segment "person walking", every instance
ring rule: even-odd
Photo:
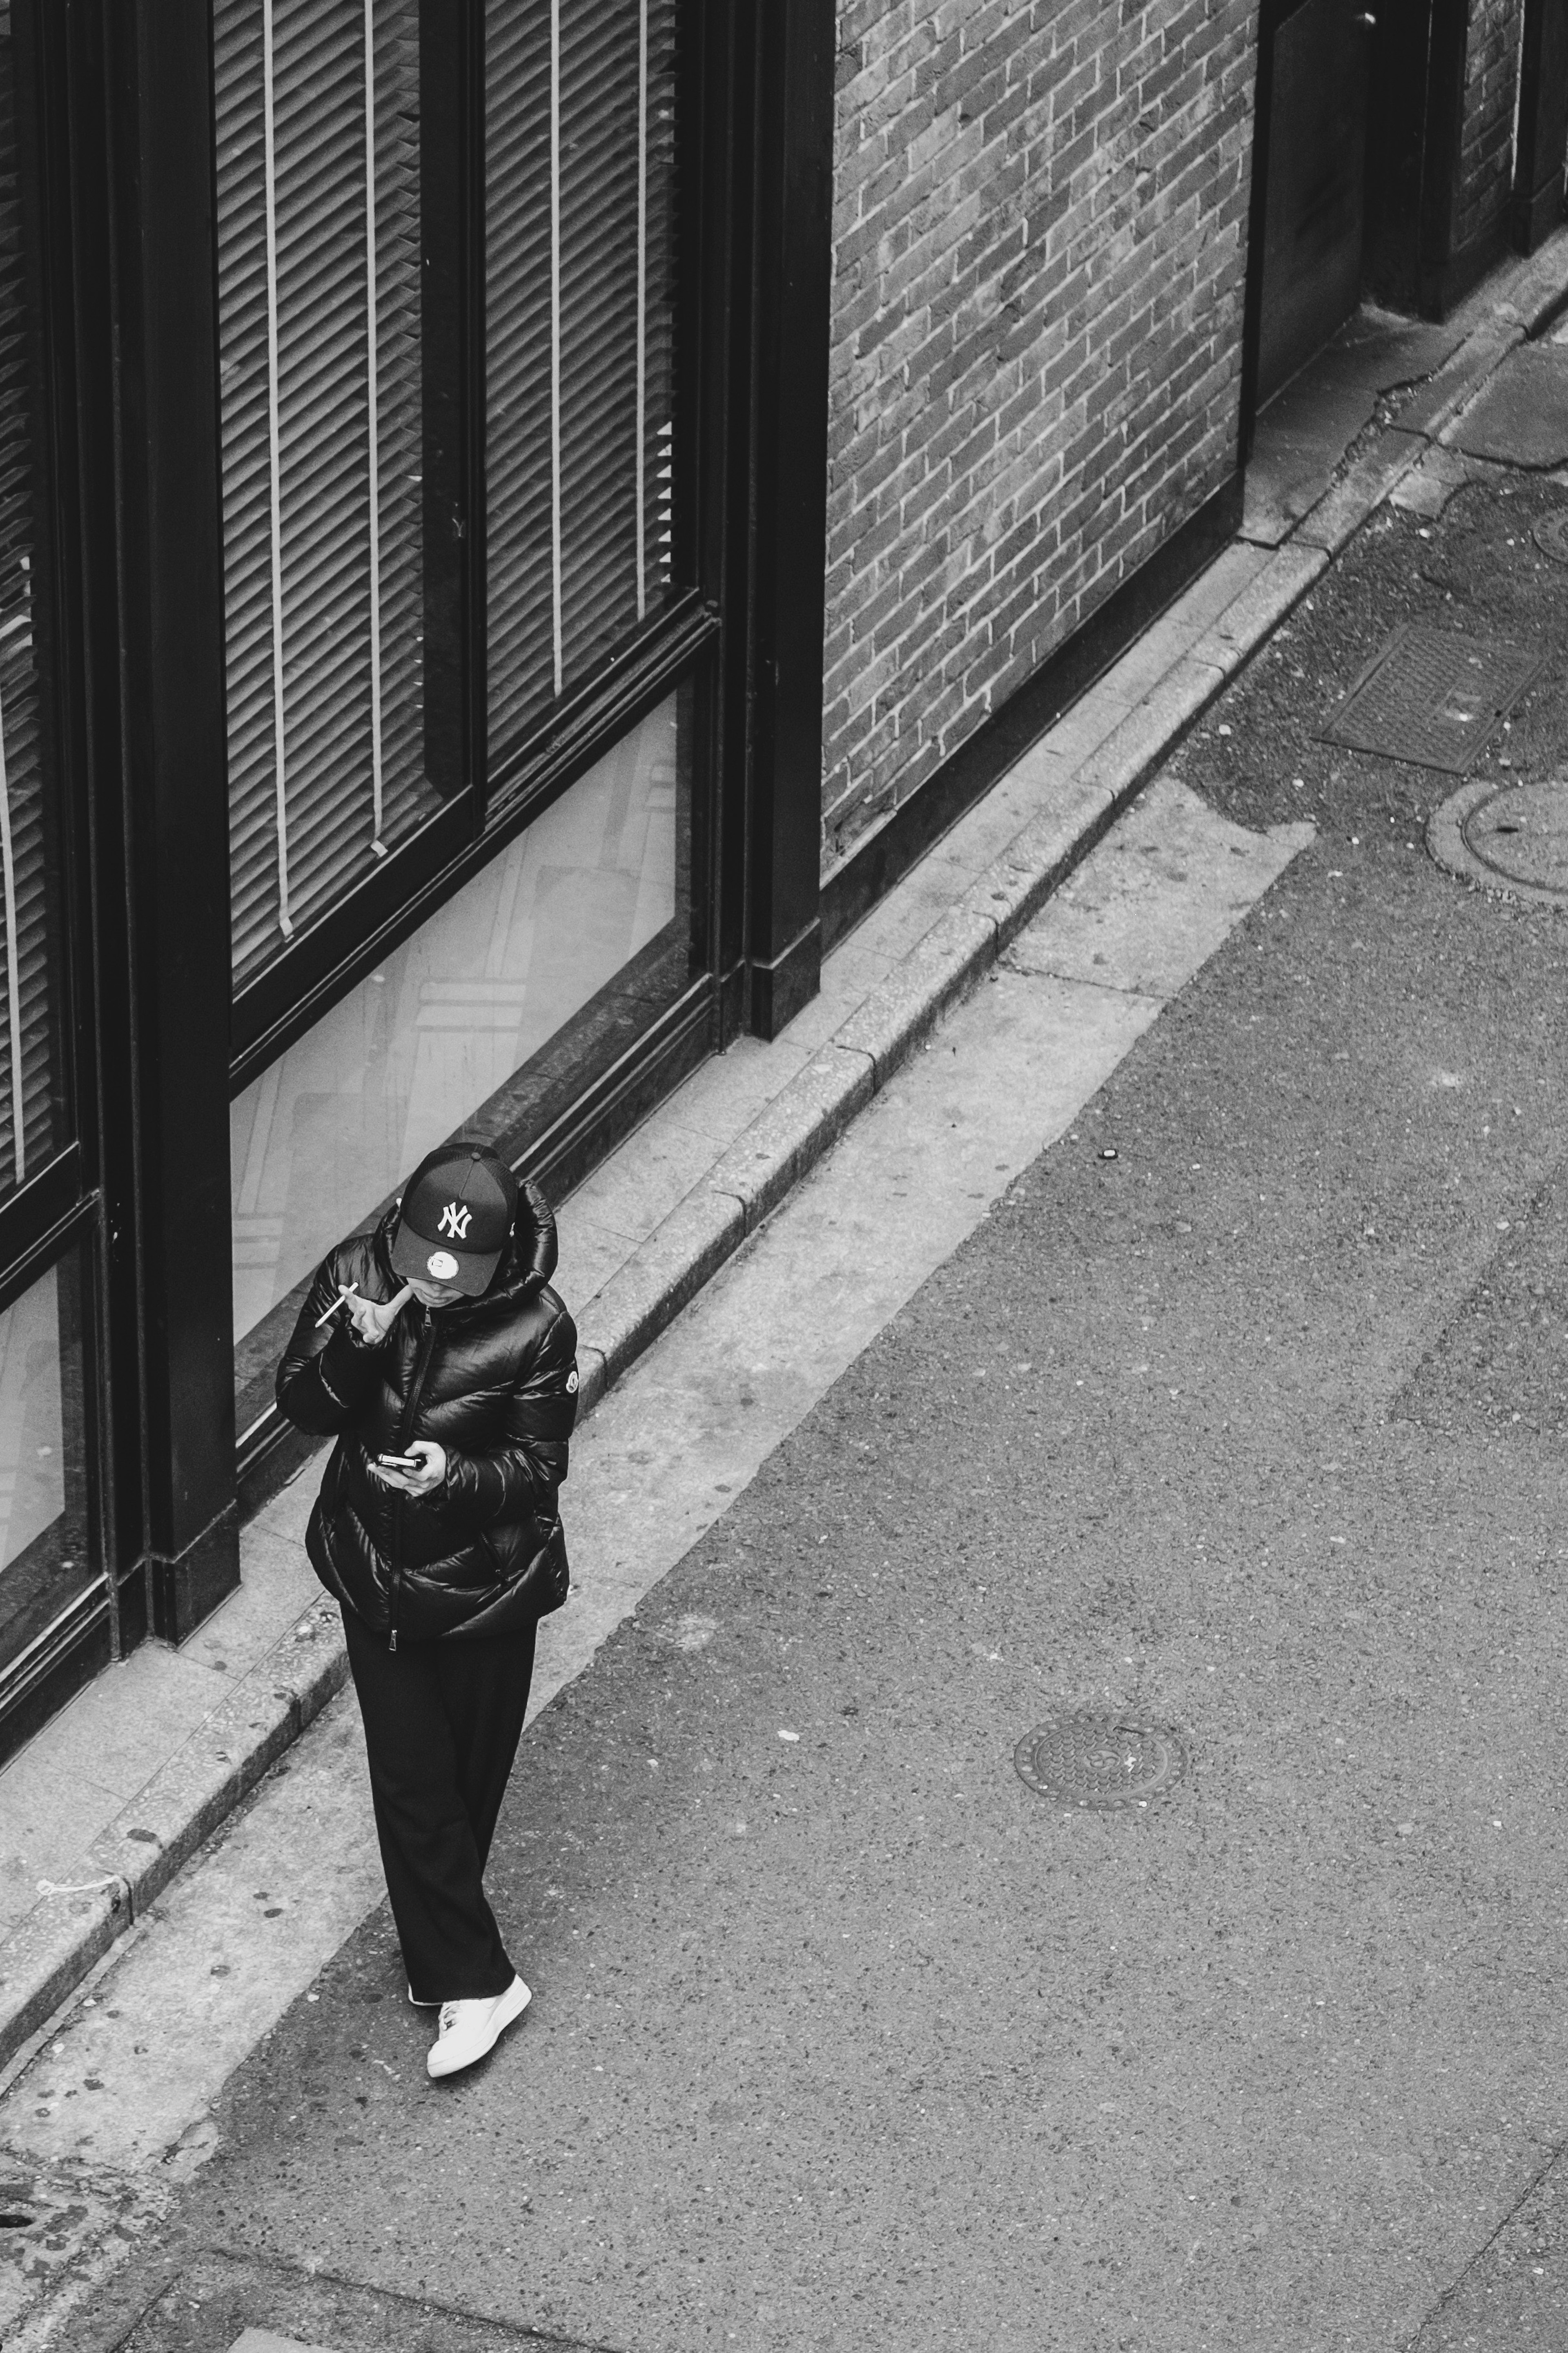
[[[305,1538],[313,1568],[342,1607],[349,1660],[363,1719],[379,1844],[412,2003],[440,2010],[426,2071],[447,2077],[481,2059],[531,1998],[507,1954],[482,1883],[491,1839],[523,1725],[539,1617],[563,1602],[569,1579],[557,1503],[577,1408],[576,1327],[550,1282],[558,1255],[553,1215],[543,1197],[488,1148],[467,1145],[431,1153],[374,1229],[339,1245],[319,1269],[276,1377],[279,1408],[302,1431],[337,1436]]]

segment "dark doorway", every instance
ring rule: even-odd
[[[1360,0],[1288,0],[1285,7],[1264,12],[1273,18],[1267,93],[1267,128],[1262,145],[1264,203],[1260,299],[1258,306],[1256,402],[1260,406],[1325,343],[1354,309],[1361,296],[1366,229],[1366,158],[1374,16]]]

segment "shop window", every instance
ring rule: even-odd
[[[41,1273],[25,1254],[75,1195],[75,1175],[58,1158],[71,1137],[62,1029],[64,941],[59,796],[44,684],[47,601],[39,587],[39,525],[47,507],[40,479],[40,355],[35,278],[37,250],[37,190],[25,184],[18,153],[16,68],[10,9],[0,4],[0,1199],[20,1261],[0,1274],[0,1757],[31,1730],[67,1657],[91,1643],[95,1658],[108,1651],[107,1606],[95,1540],[89,1543],[82,1318],[92,1243],[79,1243]]]
[[[483,1134],[524,1165],[558,1124],[564,1133],[620,1057],[650,1040],[704,967],[693,882],[692,714],[716,627],[677,575],[691,520],[678,524],[678,0],[491,0],[466,14],[416,0],[214,0],[227,716],[236,1034],[247,1082],[232,1107],[237,1408],[242,1453],[268,1431],[272,1370],[310,1275],[328,1249],[376,1213],[424,1152],[453,1133]],[[483,119],[466,112],[468,34],[482,46]],[[400,946],[381,950],[416,891],[424,921]],[[468,203],[483,190],[484,238],[469,237]],[[468,483],[483,478],[483,512],[468,516]],[[507,843],[480,863],[487,828]]]
[[[672,592],[676,319],[676,0],[619,0],[619,5],[536,5],[489,0],[486,10],[486,262],[489,721],[493,768],[555,699],[587,679],[616,646],[662,611]]]
[[[424,95],[451,61],[421,54],[420,20],[454,40],[456,22],[416,0],[214,0],[233,981],[242,990],[349,899],[462,785],[463,678],[483,665],[489,772],[504,767],[570,696],[672,606],[675,586],[676,0],[489,0],[484,12],[484,285],[441,290],[463,243],[447,215],[459,203],[451,105],[424,121]],[[466,432],[485,452],[484,630],[460,645],[468,523],[429,491]],[[482,384],[466,385],[453,343],[465,301],[479,306],[487,322]]]
[[[57,959],[59,935],[55,807],[45,792],[34,603],[36,532],[29,316],[25,273],[15,113],[14,58],[9,8],[0,8],[0,1198],[38,1173],[64,1140],[58,1051]]]
[[[99,1580],[90,1569],[86,1523],[80,1266],[74,1254],[52,1268],[0,1314],[0,1675],[34,1645],[46,1646],[54,1627]]]
[[[226,664],[234,977],[242,985],[353,888],[439,803],[426,776],[423,672],[419,6],[416,0],[216,0],[214,7]]]
[[[371,1224],[425,1152],[455,1134],[479,1138],[517,1157],[682,994],[692,974],[693,941],[687,887],[690,801],[689,690],[669,696],[233,1102],[231,1122],[237,1403],[241,1445],[267,1420],[275,1367],[317,1264],[341,1237]]]

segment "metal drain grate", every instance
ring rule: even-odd
[[[1061,1711],[1026,1736],[1016,1746],[1014,1763],[1022,1780],[1038,1794],[1071,1805],[1101,1810],[1140,1807],[1171,1788],[1182,1778],[1187,1761],[1180,1740],[1170,1729],[1119,1715],[1089,1711]]]
[[[1543,663],[1542,648],[1479,638],[1418,625],[1405,625],[1396,630],[1357,679],[1335,716],[1318,731],[1320,739],[1384,757],[1464,776]]]

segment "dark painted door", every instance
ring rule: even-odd
[[[1304,0],[1275,19],[1268,142],[1266,223],[1257,397],[1259,406],[1313,354],[1357,305],[1362,283],[1368,103],[1373,16],[1363,0]]]

